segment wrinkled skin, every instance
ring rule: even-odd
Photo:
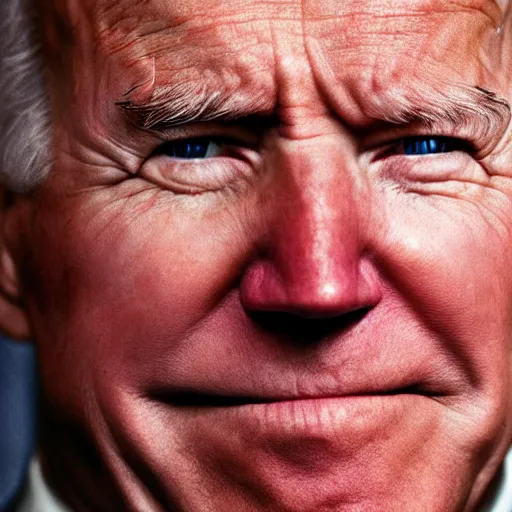
[[[41,451],[45,472],[56,492],[77,510],[282,511],[471,511],[479,506],[511,442],[512,202],[512,163],[509,101],[512,96],[510,24],[506,7],[489,0],[345,0],[231,1],[203,0],[53,0],[41,8],[52,99],[55,163],[46,181],[32,195],[19,198],[5,210],[8,246],[21,278],[26,317],[39,350],[46,409]],[[165,141],[214,136],[221,152],[203,159],[176,160]],[[422,135],[452,137],[456,148],[445,154],[411,155],[404,152],[403,138]],[[193,102],[221,106],[225,117],[198,120],[182,117]],[[144,105],[172,95],[167,109],[151,117]],[[449,112],[470,112],[468,119],[450,122]]]

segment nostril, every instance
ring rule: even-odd
[[[325,344],[347,332],[362,321],[372,308],[365,307],[334,317],[311,316],[297,315],[292,313],[279,311],[253,312],[248,313],[256,328],[271,335],[282,343],[298,346],[314,346],[320,343]]]

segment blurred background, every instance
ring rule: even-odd
[[[25,471],[34,449],[35,435],[36,370],[34,349],[30,343],[18,343],[0,336],[0,511],[4,510],[7,504],[19,489],[23,483]]]

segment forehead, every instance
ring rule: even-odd
[[[308,66],[310,74],[319,73],[312,79],[342,87],[349,96],[387,95],[391,85],[409,87],[412,77],[417,84],[451,83],[487,87],[494,78],[485,75],[494,72],[499,75],[492,59],[499,60],[501,49],[498,35],[504,7],[494,0],[303,0],[126,0],[54,0],[62,6],[73,30],[77,50],[83,54],[94,52],[94,63],[105,59],[117,69],[117,77],[111,81],[112,94],[119,99],[129,92],[145,96],[169,85],[223,90],[248,97],[276,98],[280,78],[275,76],[285,68],[286,81],[300,80],[301,69]]]
[[[209,53],[214,53],[219,46],[223,52],[227,47],[235,51],[247,49],[249,44],[271,42],[273,33],[289,30],[302,33],[305,37],[320,38],[341,47],[359,47],[374,43],[383,44],[393,47],[403,45],[405,40],[441,32],[448,25],[459,37],[464,34],[464,29],[471,28],[473,38],[479,25],[491,25],[497,28],[501,24],[502,10],[494,0],[403,0],[399,2],[388,0],[275,0],[245,0],[219,2],[215,0],[86,0],[87,17],[91,22],[95,39],[107,49],[113,52],[145,41],[146,54],[160,50],[174,51],[185,46],[204,45],[206,38],[209,43]],[[173,47],[169,46],[169,35],[173,38]]]
[[[394,26],[395,32],[414,27],[415,23],[422,22],[430,23],[451,20],[455,14],[459,17],[459,22],[468,17],[482,17],[498,27],[505,8],[505,1],[491,0],[403,0],[396,2],[389,0],[288,0],[227,0],[220,2],[213,0],[86,0],[75,5],[82,5],[97,29],[111,35],[124,30],[144,35],[169,29],[180,30],[199,28],[204,31],[221,25],[225,27],[253,24],[253,28],[260,30],[273,22],[295,22],[307,30],[309,23],[330,21],[342,26],[345,31],[351,26],[361,28],[362,24],[368,24],[375,29],[386,26]],[[55,0],[66,3],[73,0]]]
[[[96,13],[96,19],[105,21],[107,25],[112,21],[117,22],[121,18],[127,19],[131,18],[140,20],[149,19],[156,13],[165,18],[172,17],[178,22],[198,18],[205,20],[223,18],[227,21],[231,20],[250,19],[255,20],[263,17],[268,20],[268,14],[278,19],[317,20],[326,17],[339,19],[348,17],[369,15],[378,18],[386,18],[434,14],[445,14],[453,12],[470,14],[475,11],[494,18],[504,11],[509,0],[403,0],[396,2],[389,0],[322,0],[226,0],[222,2],[211,0],[86,0],[76,4],[84,6],[85,10],[91,14]],[[65,4],[74,0],[53,0]]]

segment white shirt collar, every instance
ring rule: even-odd
[[[71,512],[53,493],[48,486],[43,477],[38,459],[34,458],[30,465],[27,485],[20,503],[16,510],[18,512]]]
[[[31,463],[29,471],[28,484],[18,509],[18,512],[71,512],[54,494],[50,489],[44,479],[41,470],[38,460],[35,457]],[[512,448],[506,456],[495,496],[484,508],[481,512],[512,512]]]
[[[500,481],[497,486],[497,490],[492,500],[485,506],[481,512],[512,512],[512,449],[510,449],[504,461],[500,477]]]

